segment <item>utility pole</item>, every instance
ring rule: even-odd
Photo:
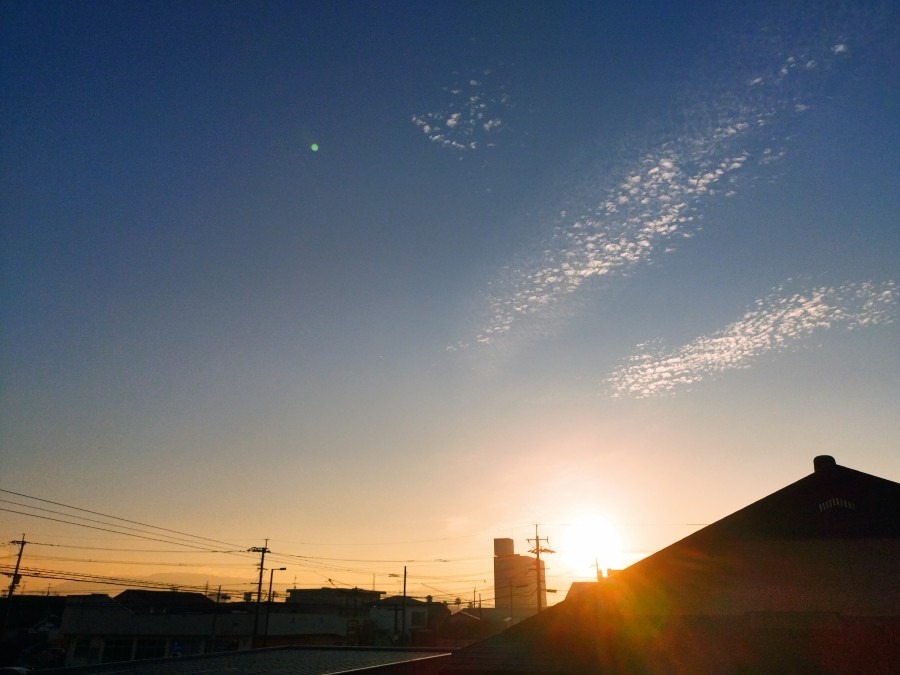
[[[402,611],[402,620],[401,645],[406,645],[406,620],[407,610],[406,606],[407,582],[407,567],[404,565],[403,582]]]
[[[396,601],[396,597],[395,595],[392,603],[393,613],[393,635],[397,640],[397,644],[400,645],[400,637],[398,633],[398,619],[397,615],[398,609]],[[394,578],[399,577],[399,574],[393,573],[389,573],[388,576]]]
[[[250,552],[261,553],[261,558],[259,566],[259,572],[257,598],[251,645],[251,649],[255,648],[257,639],[262,587],[264,568],[264,561],[266,553],[270,552],[267,546],[269,538],[265,538],[265,547],[253,547],[247,550]]]
[[[219,611],[219,607],[218,607],[222,593],[221,592],[221,585],[219,585],[217,590],[216,597],[216,606],[213,619],[212,632],[210,640],[210,651],[219,651],[215,649],[215,644],[217,628],[217,623]]]
[[[549,539],[540,537],[538,531],[538,524],[535,524],[535,538],[526,540],[530,543],[534,541],[534,547],[529,551],[535,555],[535,567],[537,583],[537,613],[542,612],[542,602],[541,598],[542,586],[542,574],[540,553],[556,553],[553,549],[540,546],[542,541],[549,543]]]
[[[20,565],[24,548],[27,543],[24,532],[21,540],[13,540],[8,543],[19,545],[19,550],[14,570],[8,591],[3,623],[0,629],[0,639],[1,641],[8,625],[14,592],[21,578],[19,574]]]

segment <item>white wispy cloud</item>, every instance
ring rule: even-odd
[[[679,348],[667,351],[658,345],[638,345],[637,352],[609,376],[606,383],[612,396],[643,398],[671,394],[729,370],[747,367],[767,354],[782,352],[799,347],[814,334],[833,328],[842,327],[848,330],[893,322],[899,287],[895,281],[883,283],[850,283],[837,287],[818,287],[790,291],[786,284],[778,287],[765,297],[759,300],[736,321],[712,335],[702,336]]]
[[[496,134],[502,130],[504,125],[502,115],[512,106],[510,98],[503,85],[493,84],[493,71],[487,70],[479,73],[480,79],[466,78],[459,84],[442,88],[447,97],[444,105],[436,111],[412,115],[411,121],[425,136],[428,140],[442,147],[458,151],[472,151],[493,145]]]
[[[620,277],[672,250],[676,241],[696,235],[704,203],[714,196],[728,197],[735,194],[736,178],[748,165],[763,166],[779,160],[785,152],[780,147],[785,132],[778,130],[779,119],[805,111],[809,106],[798,98],[803,87],[790,85],[820,69],[818,65],[846,50],[828,43],[815,50],[800,50],[795,54],[776,57],[765,67],[749,66],[734,77],[738,87],[724,87],[724,92],[685,111],[683,127],[615,175],[602,177],[588,190],[587,205],[560,212],[552,231],[537,255],[501,275],[492,286],[484,323],[471,339],[458,342],[449,349],[458,350],[477,344],[489,344],[510,333],[518,321],[531,317],[555,318],[550,309],[593,279]]]

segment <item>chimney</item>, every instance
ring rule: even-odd
[[[814,472],[821,474],[829,471],[837,465],[834,457],[827,455],[821,455],[814,458]]]

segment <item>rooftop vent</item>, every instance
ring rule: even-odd
[[[836,462],[833,456],[825,455],[821,455],[814,458],[814,469],[815,473],[823,473],[830,470],[836,466]]]
[[[832,498],[818,504],[818,508],[821,513],[832,508],[838,507],[850,510],[856,510],[856,506],[855,503],[847,499],[841,498]]]

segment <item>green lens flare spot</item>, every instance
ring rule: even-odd
[[[310,146],[311,151],[316,152],[319,150],[319,145],[316,143],[312,143]]]

